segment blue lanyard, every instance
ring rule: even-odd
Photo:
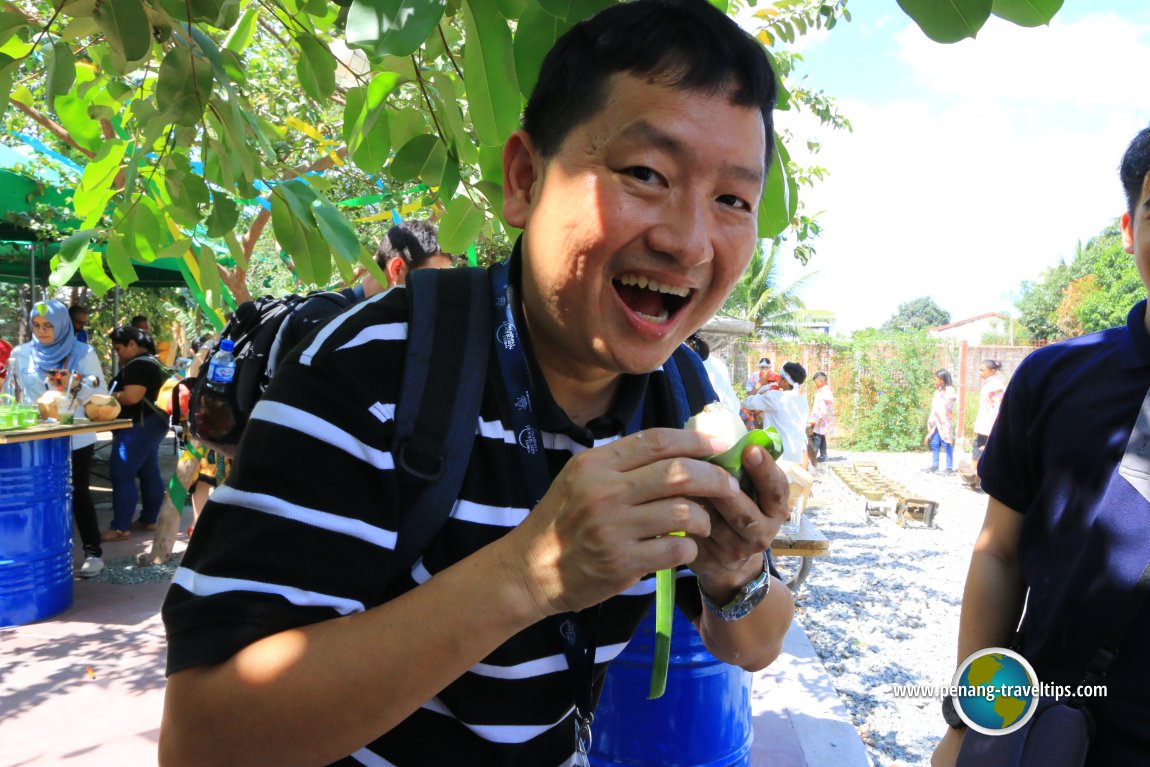
[[[509,284],[509,267],[506,261],[491,267],[491,284],[495,311],[493,315],[496,355],[510,404],[510,418],[518,449],[522,472],[534,507],[540,502],[550,486],[551,479],[539,428],[531,373],[518,330],[514,312],[516,301],[514,287]],[[591,632],[584,632],[578,615],[571,613],[553,616],[549,621],[555,629],[567,660],[572,681],[576,711],[577,745],[580,755],[585,757],[590,750],[595,656],[595,635],[600,615],[596,610]],[[627,433],[638,430],[641,424],[642,408],[638,407],[628,426]]]

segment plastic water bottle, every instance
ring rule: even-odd
[[[212,358],[209,367],[207,378],[209,382],[217,384],[229,384],[234,376],[236,365],[235,359],[232,353],[235,344],[229,339],[222,339],[219,348]]]
[[[198,410],[195,414],[194,432],[199,439],[209,446],[222,449],[226,446],[233,447],[238,437],[234,394],[231,390],[237,362],[233,356],[234,342],[224,338],[210,361]]]

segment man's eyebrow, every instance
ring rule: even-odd
[[[638,120],[627,125],[617,134],[619,138],[629,140],[633,139],[646,142],[671,154],[686,154],[687,150],[679,140],[646,120]],[[753,184],[762,185],[764,181],[763,169],[739,164],[720,163],[719,168],[726,175],[734,176]]]

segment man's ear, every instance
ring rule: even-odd
[[[386,271],[389,281],[392,286],[401,285],[405,284],[405,278],[407,271],[406,264],[402,257],[396,256],[387,261]]]
[[[510,226],[522,229],[536,198],[536,184],[540,181],[543,168],[543,161],[529,134],[521,129],[512,133],[506,141],[503,152],[503,168],[504,218]]]
[[[1134,251],[1133,242],[1133,223],[1129,212],[1122,214],[1120,224],[1123,244],[1125,252],[1132,255]]]

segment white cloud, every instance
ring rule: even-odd
[[[853,122],[854,133],[830,132],[806,116],[782,113],[778,122],[800,137],[817,136],[824,148],[814,160],[831,170],[831,178],[805,195],[808,210],[827,210],[822,219],[825,228],[812,269],[819,271],[806,295],[808,306],[835,310],[842,331],[884,323],[902,302],[929,294],[956,319],[1008,307],[1022,280],[1037,278],[1042,269],[1072,256],[1076,242],[1088,240],[1122,212],[1124,201],[1116,170],[1123,149],[1148,118],[1135,74],[1150,55],[1150,31],[1108,13],[1039,29],[1024,29],[992,20],[975,41],[954,46],[932,44],[915,28],[903,29],[895,35],[900,57],[913,71],[916,90],[865,103],[839,93],[841,111]]]

